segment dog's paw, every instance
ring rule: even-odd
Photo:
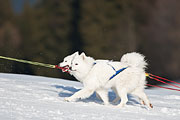
[[[150,102],[149,106],[152,110],[153,106]]]
[[[102,104],[109,106],[111,104],[109,102],[105,102]]]
[[[70,97],[67,97],[63,100],[69,102],[71,101],[70,98]]]
[[[114,104],[118,103],[118,102],[120,99],[121,98],[116,98],[111,102]]]
[[[125,104],[123,104],[119,103],[121,104],[117,105],[118,108],[123,108],[127,105]]]
[[[66,97],[64,100],[68,102],[71,102],[76,100],[72,99],[72,97]]]

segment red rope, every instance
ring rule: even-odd
[[[165,78],[160,77],[149,73],[146,73],[146,76],[157,81],[161,82],[165,84],[170,85],[174,87],[180,88],[179,86],[174,85],[170,83],[168,83],[164,81],[162,80],[164,80],[175,83],[180,84],[174,81],[170,80],[169,80]],[[155,87],[167,89],[171,90],[180,91],[180,89],[177,89],[166,87],[159,86],[155,85],[147,84],[145,85]],[[153,77],[152,78],[152,76],[153,76]],[[158,78],[159,78],[159,79],[158,80]],[[160,81],[160,79],[161,79],[161,80]]]
[[[163,81],[151,76],[148,77],[150,78],[163,83],[174,87],[180,88],[179,86],[174,85],[170,83],[168,83],[164,81]]]
[[[149,73],[148,75],[153,76],[157,78],[159,78],[163,80],[164,80],[175,83],[180,85],[180,83],[167,79],[159,76],[154,75]]]
[[[56,69],[60,69],[65,72],[69,73],[68,70],[70,68],[65,67],[61,67],[57,65],[55,65],[55,67]]]
[[[167,89],[171,90],[180,91],[179,89],[177,89],[166,87],[154,85],[148,84],[145,85],[155,87]]]

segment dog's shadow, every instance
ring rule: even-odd
[[[52,87],[55,87],[57,89],[61,89],[61,90],[58,95],[63,98],[72,96],[72,95],[82,89],[78,89],[74,87],[70,86],[56,85],[52,85]],[[80,100],[78,101],[82,101],[87,103],[88,102],[93,102],[101,104],[103,104],[102,100],[101,100],[97,97],[95,93],[93,93],[90,97],[86,99]],[[140,104],[134,97],[128,94],[128,103],[126,104],[131,105],[135,105]],[[109,99],[110,103],[111,102],[116,98],[116,94],[112,91],[109,91],[108,95]],[[120,103],[120,101],[117,103],[113,105],[115,105]]]
[[[74,87],[68,86],[57,85],[53,85],[53,87],[55,87],[57,89],[61,89],[61,90],[58,95],[60,95],[58,96],[63,98],[72,96],[72,95],[80,90],[82,90]],[[94,92],[90,97],[85,99],[80,100],[78,101],[89,102],[93,102],[97,103],[102,104],[102,101],[97,98]]]
[[[68,86],[54,85],[52,86],[55,87],[57,89],[61,89],[63,90],[59,93],[59,97],[68,97],[72,96],[72,95],[80,90],[81,89],[77,89],[73,87]]]

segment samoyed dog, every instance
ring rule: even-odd
[[[87,73],[85,72],[80,76],[74,75],[75,72],[71,70],[72,66],[72,62],[76,56],[77,59],[79,56],[83,56],[86,57],[87,60],[91,60],[92,58],[90,57],[88,57],[84,54],[86,53],[81,53],[81,55],[79,55],[79,52],[76,52],[72,54],[65,57],[63,61],[60,63],[59,64],[60,67],[66,68],[67,69],[63,69],[62,72],[68,72],[69,74],[74,76],[78,81],[83,82],[83,79],[87,76],[88,72]],[[96,95],[99,99],[103,99],[99,96],[101,95],[102,96],[105,96],[101,94],[108,94],[102,91],[98,91],[97,93],[96,91]],[[110,60],[104,60],[100,59],[98,60],[97,60],[93,63],[103,62],[107,62]],[[109,104],[108,100],[103,101],[106,103],[104,104]],[[94,62],[94,59],[93,60]],[[67,100],[68,102],[68,99]]]
[[[72,61],[73,60],[75,56],[79,56],[79,52],[76,52],[72,54],[67,56],[64,58],[63,62],[59,63],[59,66],[67,69],[63,69],[62,72],[69,72],[72,76],[70,69],[69,68],[71,67]]]
[[[132,52],[134,53],[130,53],[123,55],[120,62],[110,61],[104,60],[96,62],[92,57],[88,57],[83,53],[80,55],[75,55],[71,61],[71,66],[70,68],[71,74],[81,82],[83,83],[84,87],[83,89],[77,92],[73,95],[70,97],[64,99],[67,101],[75,101],[78,99],[83,99],[88,97],[94,93],[95,92],[98,94],[105,104],[109,104],[108,95],[108,89],[112,88],[115,92],[117,94],[117,98],[114,100],[115,102],[121,99],[121,103],[117,106],[122,107],[128,102],[127,94],[130,93],[137,96],[141,101],[149,107],[152,108],[152,106],[144,92],[144,87],[146,82],[145,69],[147,64],[144,59],[144,56],[138,53]]]
[[[66,68],[61,71],[64,72],[68,72],[72,75],[73,75],[70,69],[68,69],[72,66],[72,62],[75,57],[75,56],[79,56],[79,52],[78,51],[74,53],[65,57],[61,63],[59,63],[59,66],[64,68]],[[99,59],[95,61],[97,62],[96,63],[104,61],[105,62],[106,61],[107,62],[110,60],[105,60]],[[82,54],[84,54],[83,52]],[[76,77],[76,79],[77,79],[77,78]],[[80,80],[79,79],[79,81],[80,81]]]

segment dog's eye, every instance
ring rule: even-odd
[[[64,61],[67,62],[67,61],[68,60]]]
[[[77,65],[78,65],[78,63],[74,64]]]

